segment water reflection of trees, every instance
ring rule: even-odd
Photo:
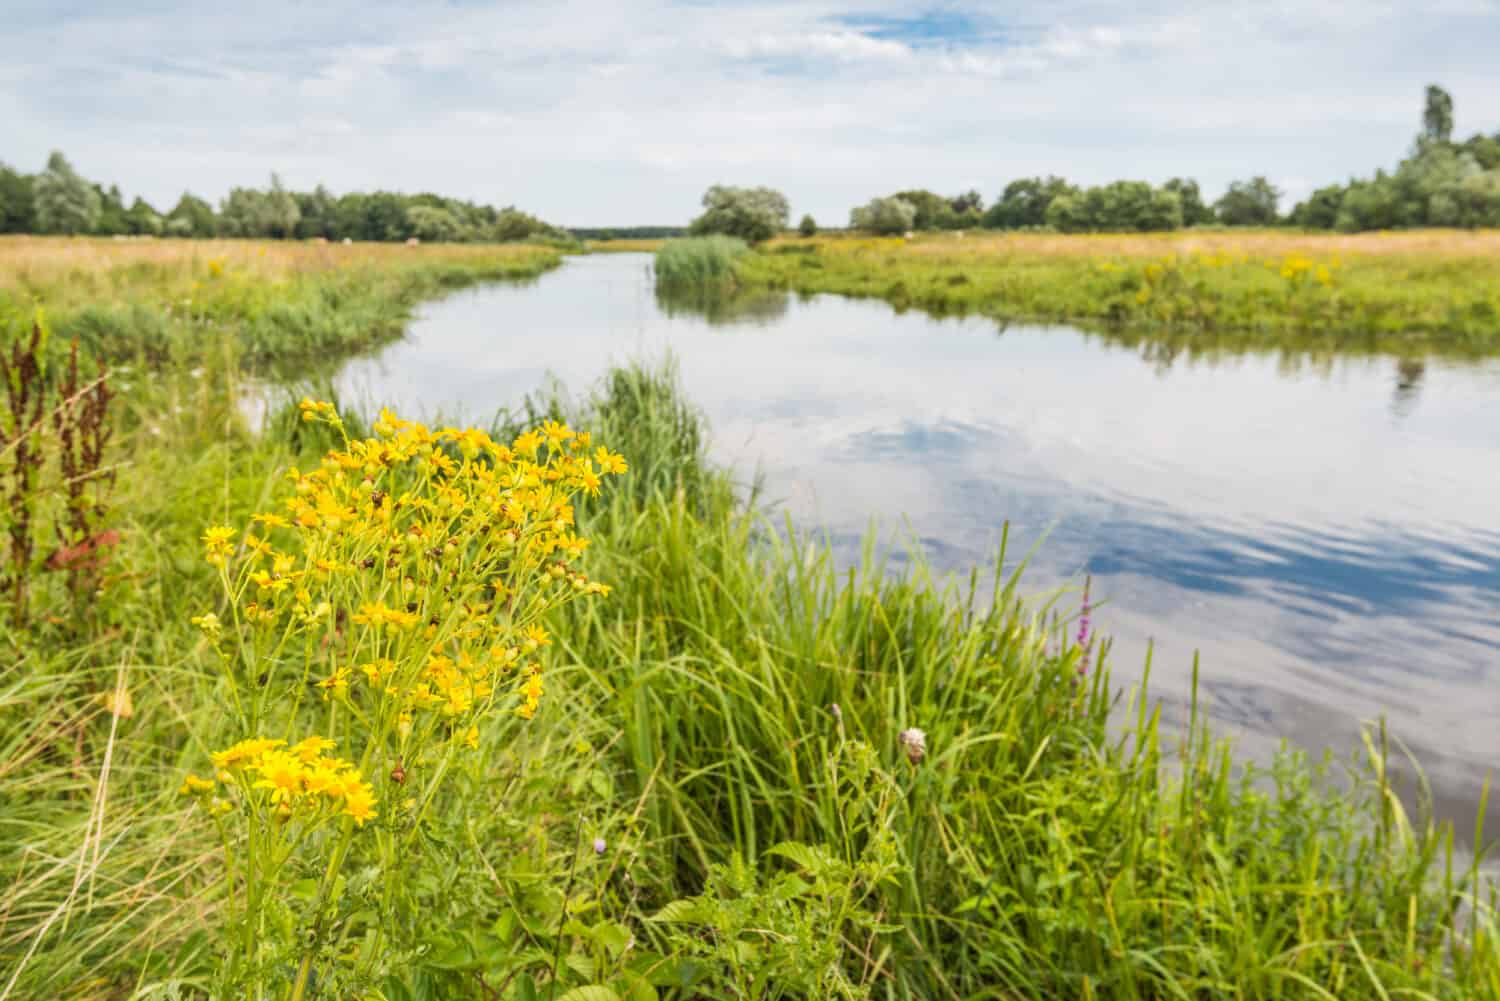
[[[667,316],[701,316],[713,325],[770,325],[780,320],[787,312],[791,294],[782,290],[732,288],[719,285],[658,283],[655,290],[656,302]]]

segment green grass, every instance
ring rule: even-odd
[[[681,238],[668,240],[656,252],[654,261],[657,280],[665,285],[697,285],[728,282],[734,278],[736,263],[749,253],[749,246],[735,237],[715,236]]]
[[[995,582],[936,579],[919,560],[898,575],[879,561],[874,539],[859,567],[839,568],[825,545],[766,519],[706,456],[706,428],[669,370],[624,368],[580,398],[543,393],[508,418],[514,427],[561,415],[630,458],[631,474],[579,513],[590,575],[617,588],[606,601],[570,606],[557,620],[542,715],[528,726],[500,725],[492,770],[465,776],[452,793],[463,823],[431,848],[444,862],[417,890],[429,938],[401,957],[402,977],[380,988],[386,997],[547,998],[554,957],[562,957],[556,997],[584,1001],[613,995],[564,993],[625,968],[654,971],[633,998],[829,997],[834,989],[774,990],[829,958],[854,995],[888,999],[1500,999],[1500,939],[1476,863],[1456,859],[1452,832],[1403,807],[1388,784],[1379,732],[1341,764],[1312,765],[1288,750],[1266,771],[1242,768],[1196,719],[1186,735],[1164,735],[1148,698],[1114,694],[1101,647],[1081,676],[1068,595],[1024,597],[1018,565],[997,559]],[[242,424],[237,327],[221,351],[132,378],[118,411],[116,523],[124,535],[106,594],[81,617],[69,613],[57,575],[38,576],[36,601],[56,614],[21,632],[0,626],[0,712],[0,997],[197,997],[213,963],[220,855],[211,823],[175,794],[184,774],[231,738],[216,696],[219,665],[187,619],[212,607],[216,588],[196,542],[203,527],[261,511],[287,465],[314,465],[326,443],[283,409],[256,435]],[[870,877],[854,908],[831,922],[805,886],[813,867],[855,882],[889,864],[895,877]],[[717,900],[713,927],[653,921],[660,908],[705,891]],[[897,737],[908,726],[927,731],[927,758],[911,765]],[[112,714],[102,696],[128,690],[131,713]],[[744,969],[781,970],[769,982],[745,980]]]
[[[1494,233],[1427,232],[1333,237],[1255,231],[1161,235],[1075,236],[1024,234],[957,238],[942,236],[912,240],[824,238],[780,241],[738,261],[735,275],[742,285],[880,298],[900,309],[915,308],[941,315],[983,314],[1005,322],[1066,322],[1129,341],[1167,340],[1237,351],[1272,349],[1479,356],[1500,352],[1500,258]]]

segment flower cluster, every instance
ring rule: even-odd
[[[355,702],[376,733],[393,732],[402,744],[425,727],[459,735],[507,692],[516,714],[530,719],[544,694],[538,652],[551,641],[537,620],[552,606],[575,597],[609,593],[575,566],[589,543],[574,533],[574,496],[599,494],[604,477],[626,473],[626,460],[555,420],[504,444],[477,428],[432,430],[383,411],[371,438],[351,441],[327,454],[315,469],[288,473],[289,490],[279,509],[255,516],[256,528],[236,544],[233,530],[214,527],[204,534],[205,555],[223,574],[242,621],[270,636],[310,635],[326,661],[315,681],[325,699]],[[301,417],[343,430],[343,422],[330,404],[303,400]],[[275,649],[294,648],[282,638]]]
[[[374,791],[350,762],[324,754],[335,746],[333,741],[313,735],[289,747],[283,739],[249,738],[211,756],[220,783],[240,790],[248,800],[264,801],[276,815],[287,818],[297,815],[347,815],[359,826],[377,816]],[[216,783],[188,774],[180,791],[185,795],[205,795],[215,790]],[[221,812],[221,800],[214,803],[215,812]]]

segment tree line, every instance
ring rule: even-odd
[[[1500,227],[1500,132],[1453,141],[1453,98],[1439,86],[1427,87],[1422,126],[1409,155],[1393,172],[1378,170],[1374,177],[1321,187],[1283,216],[1278,209],[1282,193],[1262,175],[1232,183],[1219,199],[1208,205],[1194,179],[1174,178],[1160,185],[1128,180],[1081,188],[1056,175],[1012,180],[993,204],[986,209],[977,191],[948,198],[920,188],[876,198],[852,211],[849,228],[881,234],[928,230],[1044,228],[1061,232],[1165,231],[1194,226],[1294,226],[1347,232],[1425,226]]]
[[[42,171],[30,176],[0,162],[0,233],[22,233],[121,236],[223,237],[376,241],[499,242],[538,238],[567,239],[567,233],[515,208],[502,208],[426,193],[411,195],[383,191],[334,195],[321,185],[309,192],[288,191],[274,173],[266,189],[236,187],[215,207],[204,199],[185,192],[173,208],[163,213],[138,196],[128,206],[117,185],[107,188],[83,178],[61,152],[53,152]]]

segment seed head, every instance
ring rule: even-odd
[[[912,764],[919,764],[924,758],[926,751],[926,736],[924,731],[918,728],[913,727],[901,731],[898,738]]]

